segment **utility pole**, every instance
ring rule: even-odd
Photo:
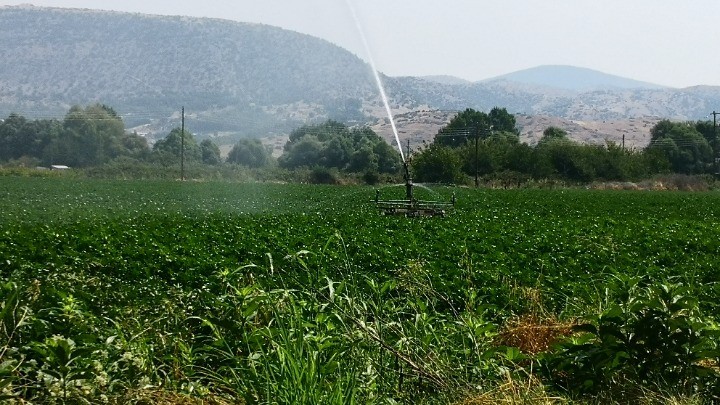
[[[475,187],[478,188],[479,186],[479,168],[478,153],[479,145],[480,131],[480,127],[477,127],[475,137]]]
[[[477,127],[475,133],[475,187],[478,188],[479,186],[479,142],[480,136],[484,134],[488,137],[492,135],[493,127],[491,124],[489,127]]]
[[[184,149],[185,127],[185,120],[184,107],[183,105],[181,112],[181,181],[185,181],[184,168]]]
[[[714,146],[713,144],[713,146],[717,148],[720,147],[720,140],[718,139],[717,126],[717,115],[720,114],[719,112],[713,111],[712,113],[713,117]],[[716,175],[720,175],[720,157],[716,156],[715,160],[716,166]]]

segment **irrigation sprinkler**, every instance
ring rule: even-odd
[[[400,215],[408,217],[414,217],[427,216],[434,217],[438,216],[443,217],[455,206],[456,198],[454,192],[450,202],[433,201],[416,199],[413,190],[414,186],[409,167],[409,162],[407,159],[403,164],[404,169],[405,189],[406,192],[405,199],[389,200],[382,200],[380,194],[380,190],[376,190],[374,203],[379,210],[386,215]]]

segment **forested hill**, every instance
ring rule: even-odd
[[[14,112],[33,118],[60,117],[73,105],[87,105],[98,102],[111,106],[121,115],[126,125],[144,134],[163,136],[179,124],[179,109],[185,105],[191,130],[198,135],[257,136],[285,134],[306,123],[332,119],[344,122],[382,125],[385,114],[368,64],[354,54],[324,40],[270,26],[211,19],[160,16],[72,9],[0,6],[0,119]],[[577,91],[520,82],[509,76],[473,83],[445,78],[384,77],[389,96],[396,114],[432,110],[456,111],[471,108],[488,111],[497,105],[512,112],[584,121],[609,121],[651,116],[675,119],[701,119],[720,106],[720,88],[703,86],[684,89],[646,88],[594,88],[589,91]],[[556,68],[545,69],[542,74],[568,78],[567,68],[561,71]],[[420,132],[427,136],[437,130],[418,123]]]
[[[253,106],[308,105],[345,105],[349,99],[360,99],[372,95],[374,83],[365,62],[347,51],[324,40],[270,26],[211,19],[153,16],[112,12],[26,7],[0,7],[0,103],[7,108],[17,105],[30,105],[39,110],[55,105],[62,111],[72,104],[98,101],[111,105],[123,113],[137,113],[177,111],[182,104],[192,111],[226,110],[227,115],[244,114]]]

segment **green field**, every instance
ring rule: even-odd
[[[19,398],[45,403],[131,402],[149,396],[160,401],[178,395],[231,403],[451,403],[490,395],[509,381],[541,381],[525,392],[527,401],[558,396],[564,400],[624,402],[640,391],[712,401],[718,396],[717,369],[720,244],[720,193],[649,192],[645,191],[417,189],[421,197],[448,200],[456,192],[457,208],[445,218],[405,218],[380,215],[371,203],[376,191],[368,187],[154,181],[117,181],[0,177],[0,399]],[[534,337],[518,332],[523,321],[540,330],[585,323],[570,343],[532,353],[523,344]],[[383,196],[403,195],[402,187],[384,186]]]

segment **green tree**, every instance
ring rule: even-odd
[[[220,153],[219,147],[209,139],[205,139],[199,144],[200,149],[200,153],[202,162],[209,165],[219,165],[222,161]]]
[[[488,120],[490,124],[493,131],[498,132],[504,132],[519,135],[519,131],[516,127],[516,120],[515,116],[507,112],[506,108],[494,107],[488,115]]]
[[[378,171],[382,173],[395,173],[399,171],[402,166],[402,162],[397,149],[386,142],[380,141],[375,143],[373,150],[374,153],[377,158]]]
[[[594,167],[588,157],[589,148],[569,139],[565,130],[552,126],[545,129],[543,135],[535,149],[533,175],[538,178],[560,178],[573,181],[584,182],[592,181],[595,177]]]
[[[11,114],[0,126],[0,160],[17,159],[24,156],[39,159],[46,164],[64,164],[81,167],[99,165],[121,156],[141,158],[147,154],[148,148],[146,140],[136,134],[126,133],[121,119],[111,107],[99,104],[86,107],[73,106],[68,112],[62,122],[55,120],[41,120],[29,121],[16,114]]]
[[[334,121],[328,121],[322,124],[304,126],[292,132],[284,148],[284,153],[279,159],[279,164],[284,167],[293,168],[304,166],[311,167],[315,166],[343,170],[353,172],[372,172],[393,173],[398,171],[401,165],[401,159],[399,153],[368,127],[351,128]]]
[[[463,170],[469,175],[474,175],[477,169],[479,175],[483,175],[508,170],[515,170],[511,162],[511,155],[513,150],[520,144],[517,136],[510,132],[499,132],[493,134],[487,138],[479,141],[476,149],[474,141],[465,145],[462,149],[462,154],[464,163]]]
[[[37,158],[41,158],[43,150],[51,137],[59,132],[60,126],[59,122],[54,120],[29,121],[23,116],[16,114],[11,114],[4,121],[0,122],[0,161],[4,160],[17,159],[24,156]]]
[[[122,120],[112,108],[101,104],[95,104],[87,107],[73,106],[66,115],[62,124],[62,131],[50,140],[43,154],[46,161],[74,166],[84,167],[102,164],[121,156],[130,156],[144,153],[143,148],[147,145],[135,134],[126,134]]]
[[[458,147],[464,145],[476,136],[483,138],[489,136],[492,124],[487,114],[483,112],[469,108],[458,114],[444,127],[435,135],[434,142],[444,146]]]
[[[433,142],[429,146],[413,156],[411,163],[414,177],[417,181],[438,183],[461,184],[465,183],[466,179],[462,171],[462,159],[459,151],[452,147]]]
[[[673,171],[678,173],[693,174],[712,172],[714,159],[712,147],[708,141],[698,130],[695,124],[674,122],[667,120],[661,120],[651,130],[651,140],[646,150],[658,152],[666,157],[670,163]]]
[[[568,134],[565,130],[558,127],[551,126],[546,128],[543,132],[543,136],[538,143],[538,146],[551,142],[556,141],[569,141]]]
[[[148,157],[150,151],[147,140],[144,137],[140,136],[136,133],[125,133],[121,140],[123,153],[122,155],[133,158],[138,159],[144,159]]]
[[[322,158],[321,165],[325,167],[342,169],[348,166],[353,153],[353,140],[348,136],[335,136],[324,144],[324,149],[322,153]]]
[[[720,151],[720,145],[718,145],[718,138],[717,134],[718,132],[715,127],[713,121],[698,121],[694,124],[695,128],[708,142],[713,148],[714,154],[717,155]]]
[[[511,134],[518,138],[519,132],[516,127],[516,118],[511,114],[509,114],[505,108],[494,107],[489,114],[469,108],[455,116],[446,126],[441,129],[435,137],[434,141],[446,146],[459,147],[471,142],[477,137],[481,139],[485,139],[497,133],[504,133]]]
[[[353,172],[361,172],[366,171],[377,172],[379,168],[378,159],[373,149],[373,145],[368,141],[356,148],[351,156],[349,166],[348,164],[348,169]]]
[[[507,160],[507,170],[515,172],[522,173],[529,175],[532,175],[533,159],[533,155],[534,149],[526,143],[517,142],[513,147],[508,150],[506,158]]]
[[[290,147],[286,149],[285,153],[280,157],[279,162],[281,166],[289,168],[307,167],[316,166],[320,164],[322,153],[324,146],[317,136],[313,135],[306,135],[299,140],[292,143]]]
[[[227,162],[242,165],[253,168],[267,167],[271,163],[272,157],[267,149],[259,139],[251,138],[244,138],[236,143],[231,150],[227,158]]]
[[[181,153],[184,143],[184,159],[188,162],[201,160],[201,151],[192,134],[187,131],[182,132],[181,128],[176,128],[171,131],[167,137],[156,142],[153,148],[153,156],[155,160],[167,165],[170,165],[180,161],[181,157]]]

